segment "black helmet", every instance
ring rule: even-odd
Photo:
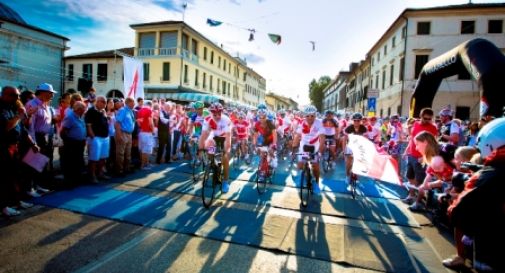
[[[352,117],[353,120],[362,120],[363,118],[362,114],[357,112],[353,114]]]

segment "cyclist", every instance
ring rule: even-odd
[[[204,113],[204,103],[200,101],[197,101],[193,103],[192,104],[194,111],[191,115],[188,127],[188,132],[191,136],[191,145],[195,144],[193,142],[198,140],[200,136],[202,131],[202,127],[204,122],[204,118],[209,115],[207,114],[209,113]]]
[[[205,117],[202,127],[202,131],[199,143],[199,150],[211,150],[219,145],[223,153],[222,159],[223,167],[223,176],[222,189],[223,193],[227,193],[229,190],[229,156],[231,145],[231,122],[228,116],[223,115],[223,107],[219,102],[215,102],[208,108],[212,115]]]
[[[330,140],[330,156],[333,160],[336,159],[336,146],[335,144],[339,134],[339,128],[337,120],[334,117],[334,112],[330,110],[326,110],[325,113],[325,117],[322,121],[324,134],[326,140]],[[326,148],[323,144],[321,152],[323,153]]]
[[[324,134],[322,120],[316,119],[317,111],[316,107],[309,105],[304,108],[303,113],[305,117],[297,129],[294,140],[294,146],[299,148],[299,153],[305,152],[316,153],[321,150],[324,143]],[[315,156],[315,158],[311,160],[312,168],[314,173],[315,183],[313,183],[313,193],[319,195],[321,191],[319,185],[319,169],[318,156]],[[300,157],[298,163],[298,169],[303,169],[304,165]]]
[[[258,145],[263,146],[269,146],[270,161],[270,165],[273,169],[277,167],[277,160],[275,156],[275,153],[277,141],[277,135],[275,131],[275,127],[272,121],[267,118],[268,112],[267,110],[262,108],[257,110],[258,116],[258,121],[254,124],[253,129],[253,133],[254,131],[252,142],[254,146]]]
[[[237,120],[233,121],[233,131],[236,135],[241,146],[240,147],[242,151],[242,155],[245,155],[243,160],[248,160],[249,156],[247,152],[247,147],[248,133],[249,123],[246,119],[245,113],[241,112],[238,112],[237,116]]]
[[[352,116],[353,123],[348,126],[345,129],[345,134],[346,144],[348,141],[348,135],[350,134],[363,135],[367,132],[367,128],[363,125],[361,124],[363,117],[361,113],[354,113]],[[353,157],[352,152],[347,146],[345,149],[345,156],[346,178],[346,182],[349,186],[350,185],[351,177],[351,172],[353,161]]]

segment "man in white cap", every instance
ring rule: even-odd
[[[49,169],[51,168],[53,156],[52,136],[55,132],[54,121],[54,110],[51,106],[50,103],[56,92],[51,84],[43,83],[36,87],[35,94],[36,98],[28,102],[25,107],[29,118],[30,118],[30,134],[40,148],[40,152],[49,158],[50,162],[41,174],[36,177],[35,186],[28,194],[35,197],[39,196],[38,192],[46,193],[48,190],[41,186],[49,183],[52,178],[49,173]]]
[[[459,145],[460,141],[460,132],[461,128],[457,123],[453,121],[453,114],[452,110],[448,107],[447,107],[438,112],[443,125],[440,129],[440,135],[439,142],[452,144],[453,145]]]

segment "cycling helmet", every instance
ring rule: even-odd
[[[377,121],[377,117],[373,116],[368,119],[371,121]]]
[[[353,114],[352,117],[353,120],[361,120],[363,119],[363,115],[360,113],[357,112]]]
[[[204,108],[204,103],[200,101],[197,101],[193,103],[193,107],[196,109],[200,109]]]
[[[265,109],[258,109],[257,112],[258,116],[266,116],[268,113],[269,112]]]
[[[484,159],[489,156],[492,152],[501,147],[505,145],[505,118],[497,118],[484,126],[479,132],[477,138],[477,144],[479,149],[481,153],[482,158]]]
[[[238,115],[238,118],[244,119],[246,116],[244,112],[238,112],[237,117]]]
[[[186,109],[194,109],[195,107],[194,106],[194,102],[190,102],[190,103],[186,105]]]
[[[303,110],[303,114],[306,115],[315,115],[317,112],[317,108],[315,106],[311,105],[307,105]]]
[[[258,110],[263,109],[265,109],[266,111],[267,107],[264,103],[259,103],[261,104],[258,104],[257,108]]]
[[[223,107],[220,102],[215,102],[210,105],[209,110],[211,112],[221,112],[223,111]]]
[[[334,115],[334,112],[331,110],[326,110],[324,114],[327,115],[329,114]]]

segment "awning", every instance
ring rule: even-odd
[[[198,93],[161,93],[157,94],[150,94],[151,96],[159,98],[164,98],[169,100],[182,101],[188,102],[201,101],[205,103],[219,102],[219,98],[215,97],[216,96],[206,94]]]

